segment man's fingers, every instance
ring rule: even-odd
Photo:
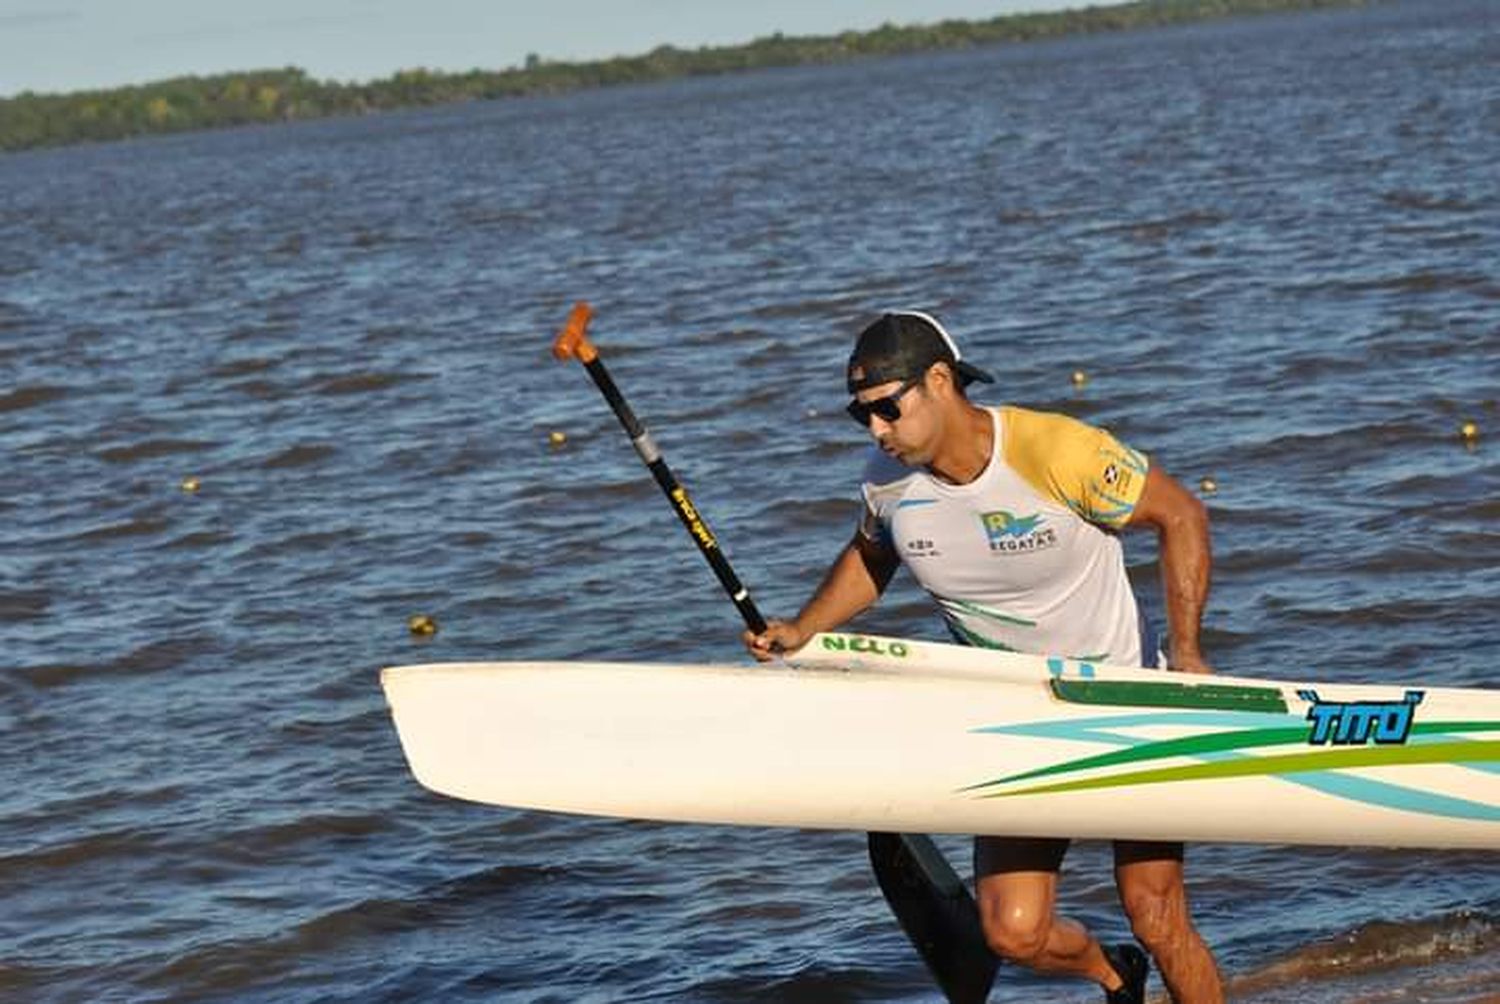
[[[800,643],[801,637],[796,629],[785,622],[772,620],[764,632],[757,634],[747,630],[741,635],[746,647],[757,660],[764,662],[772,661],[776,655],[794,650]]]
[[[773,647],[773,642],[768,633],[756,634],[748,630],[743,633],[742,638],[747,648],[755,659],[763,662],[772,660],[771,652]]]

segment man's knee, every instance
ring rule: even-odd
[[[1135,938],[1154,955],[1174,950],[1190,936],[1191,929],[1185,897],[1180,888],[1141,888],[1122,892],[1123,905]]]
[[[1025,964],[1039,957],[1045,948],[1050,931],[1050,917],[1022,910],[996,910],[984,912],[983,928],[986,941],[991,951],[1008,961]]]

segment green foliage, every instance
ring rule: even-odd
[[[843,62],[857,58],[1001,44],[1180,23],[1233,15],[1362,4],[1363,0],[1141,0],[1127,4],[900,27],[889,23],[870,31],[791,37],[778,33],[740,45],[686,50],[664,45],[646,54],[580,63],[554,62],[529,53],[522,68],[449,74],[415,67],[384,79],[363,83],[318,82],[296,67],[200,77],[182,77],[139,86],[54,95],[26,92],[0,101],[0,151],[248,124],[300,120],[473,100],[489,100],[684,77],[740,72],[759,68]]]

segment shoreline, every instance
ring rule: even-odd
[[[297,67],[181,77],[116,88],[44,94],[26,92],[0,99],[0,153],[248,125],[313,120],[468,102],[554,95],[628,84],[751,72],[762,69],[835,64],[912,53],[975,48],[1153,28],[1243,16],[1365,6],[1371,0],[1138,0],[1129,3],[997,16],[986,20],[952,20],[826,35],[788,36],[778,33],[742,44],[684,49],[664,45],[644,54],[578,62],[551,61],[532,54],[520,67],[452,73],[413,68],[367,82],[318,81]]]

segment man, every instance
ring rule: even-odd
[[[863,476],[864,518],[798,617],[744,636],[750,651],[760,660],[800,647],[817,631],[833,629],[876,602],[902,561],[937,602],[952,634],[965,644],[1129,665],[1156,665],[1159,652],[1128,583],[1118,530],[1149,526],[1158,533],[1170,642],[1170,669],[1210,673],[1199,648],[1200,621],[1209,581],[1210,551],[1206,510],[1181,484],[1103,431],[1063,416],[1010,407],[982,408],[967,401],[965,385],[993,378],[962,359],[954,341],[934,318],[916,311],[885,314],[861,332],[848,365],[849,413],[877,442]],[[980,837],[974,842],[977,898],[987,942],[998,955],[1039,972],[1093,979],[1114,1004],[1143,1001],[1147,961],[1134,943],[1104,949],[1079,922],[1058,916],[1053,908],[1066,839]],[[1182,844],[1115,842],[1116,887],[1136,938],[1151,953],[1174,1000],[1182,1004],[1218,1004],[1223,992],[1212,956],[1191,923],[1184,883]]]

